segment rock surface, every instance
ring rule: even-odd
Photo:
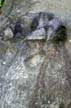
[[[64,45],[62,44],[55,46],[50,42],[46,42],[45,40],[34,41],[30,40],[32,41],[25,41],[22,45],[18,52],[18,49],[14,50],[13,44],[10,45],[6,47],[8,48],[3,49],[3,52],[0,52],[0,53],[2,56],[0,60],[0,83],[0,107],[3,108],[34,108],[59,108],[59,105],[62,103],[68,108],[67,105],[70,103],[71,99],[71,65],[70,67],[71,62],[71,58],[70,56],[71,52],[68,51],[70,50],[69,46],[71,47],[70,43],[68,42]]]
[[[70,20],[67,20],[68,26],[68,38],[65,44],[63,43],[57,44],[55,45],[50,42],[51,41],[41,40],[29,40],[27,41],[23,40],[22,42],[14,39],[15,40],[12,40],[4,42],[0,40],[0,108],[70,108],[71,106],[71,49],[71,32],[70,34],[71,28],[70,24],[71,26]],[[46,12],[48,7],[49,8],[51,12],[52,11],[61,13],[61,16],[66,14],[66,16],[70,16],[70,10],[69,12],[70,6],[69,4],[69,8],[66,8],[68,2],[70,2],[70,0],[65,0],[65,2],[57,0],[50,0],[45,0],[45,2],[42,0],[34,0],[36,4],[32,6],[32,8],[30,8],[30,4],[31,5],[28,0],[20,0],[15,0],[15,5],[11,14],[9,21],[10,23],[10,20],[14,22],[13,23],[21,16],[21,17],[27,12],[25,11],[31,11],[33,10],[34,12],[42,10],[42,11],[46,10]],[[27,16],[25,14],[25,20]],[[63,2],[63,8],[61,7],[62,5]],[[5,23],[7,26],[7,21]],[[10,4],[10,1],[6,2],[8,3],[9,2]],[[65,19],[65,16],[62,17]],[[4,28],[4,22],[2,25],[3,25]],[[29,23],[27,23],[28,25],[29,27]],[[34,3],[32,2],[31,2],[32,4]],[[29,20],[28,17],[27,20]],[[65,11],[64,9],[65,7]]]
[[[3,36],[4,40],[6,40],[12,38],[13,38],[14,34],[13,36],[13,30],[12,32],[11,27],[10,29],[9,27],[4,30],[4,35]]]

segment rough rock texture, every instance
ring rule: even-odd
[[[71,65],[70,67],[71,62],[71,58],[70,56],[71,52],[69,51],[71,46],[69,42],[66,43],[66,45],[61,44],[56,46],[52,45],[51,42],[47,42],[42,40],[38,41],[25,41],[19,52],[17,51],[19,50],[14,50],[13,45],[9,46],[10,48],[6,49],[8,50],[4,49],[3,48],[3,52],[0,52],[0,54],[4,57],[1,57],[0,62],[0,103],[0,107],[3,108],[59,108],[59,104],[64,103],[65,107],[68,108],[67,105],[70,103],[71,99]],[[7,44],[9,44],[8,42]]]
[[[13,40],[5,42],[4,42],[0,40],[0,108],[71,108],[71,50],[70,52],[71,47],[71,43],[70,28],[71,28],[69,25],[68,28],[69,26],[68,31],[69,29],[68,36],[69,36],[65,44],[61,43],[56,45],[53,45],[50,41],[42,40],[30,40],[22,42],[17,40]],[[66,7],[68,2],[70,3],[70,0],[60,1],[58,0],[51,0],[51,3],[49,0],[45,0],[45,2],[42,0],[40,0],[41,4],[38,3],[36,1],[38,0],[35,0],[36,5],[34,6],[32,6],[31,10],[28,9],[27,11],[34,11],[39,10],[40,11],[41,9],[46,11],[47,9],[47,5],[48,3],[49,10],[52,11],[53,9],[58,12],[62,15],[70,16],[69,11],[67,10],[71,9]],[[26,13],[26,8],[28,7],[27,0],[22,0],[22,2],[19,1],[21,0],[15,0],[15,5],[14,9],[11,14],[10,19],[11,21],[15,22],[18,17],[23,16],[22,14]],[[65,4],[61,10],[60,6],[63,4],[61,3]],[[70,20],[67,20],[67,22],[70,26]],[[56,6],[52,7],[52,4],[54,3]],[[40,5],[43,4],[43,1],[45,5]],[[64,16],[63,16],[64,18],[66,17]],[[2,24],[3,26],[5,25],[3,24]],[[23,7],[24,4],[24,9]],[[68,7],[70,6],[69,4]],[[65,5],[65,9],[64,7]]]

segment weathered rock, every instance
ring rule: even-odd
[[[46,33],[44,28],[40,28],[42,29],[38,29],[29,34],[26,38],[26,40],[43,40],[44,39],[45,41],[46,37]]]
[[[43,41],[25,41],[24,44],[21,44],[21,48],[18,49],[20,50],[15,51],[15,43],[13,49],[14,53],[10,50],[12,46],[8,49],[4,46],[6,45],[0,43],[0,108],[57,108],[61,107],[70,108],[71,106],[71,54],[70,47],[71,49],[71,44],[69,40],[71,40],[71,36],[70,38],[71,33],[69,33],[69,37],[66,43],[64,44],[60,44],[56,46],[55,46],[49,42]],[[35,0],[36,3],[32,6],[31,10],[35,11],[45,11],[49,10],[55,12],[56,12],[65,18],[65,16],[69,17],[71,15],[70,12],[71,5],[70,0],[66,0],[62,1],[56,0],[44,0],[46,1],[39,0]],[[20,0],[14,0],[15,2],[14,8],[11,14],[15,16],[13,16],[14,21],[18,19],[18,16],[24,15],[25,12],[30,10],[29,9],[28,7],[30,4],[31,0]],[[7,4],[6,9],[8,6],[7,2],[11,3],[11,1],[10,0],[6,0]],[[69,25],[70,25],[70,20],[68,20]],[[5,23],[0,24],[3,26],[4,24]],[[69,26],[69,30],[71,27]]]
[[[3,39],[6,40],[12,38],[13,38],[14,34],[13,36],[13,30],[12,32],[11,28],[7,27],[9,28],[7,28],[4,30],[4,34]]]
[[[41,12],[37,13],[33,13],[34,15],[33,19],[32,17],[32,22],[30,28],[31,26],[31,31],[35,31],[34,30],[42,28],[46,25],[48,25],[48,22],[52,20],[54,18],[54,14],[53,13],[45,12]]]
[[[12,59],[11,64],[12,65],[7,64],[10,63],[10,62],[6,62],[1,68],[2,69],[3,67],[3,73],[1,73],[0,79],[2,80],[1,83],[1,93],[0,104],[1,108],[18,108],[22,107],[27,108],[45,108],[59,108],[59,106],[63,101],[64,103],[64,105],[67,106],[71,99],[71,95],[70,78],[70,70],[71,72],[70,63],[70,56],[68,53],[67,49],[64,44],[59,45],[56,47],[54,47],[51,43],[47,42],[40,40],[42,41],[28,41],[24,42],[24,43],[19,51],[16,56],[12,56],[12,58],[9,58],[8,57],[10,57],[10,54],[6,53],[6,54],[5,58],[8,56],[6,61]],[[8,68],[7,70],[5,69]]]
[[[38,16],[35,16],[32,20],[31,27],[30,25],[31,31],[35,31],[36,30],[38,25],[39,25],[39,20]]]
[[[24,31],[25,33],[24,29],[24,25],[21,19],[20,20],[16,22],[14,29],[14,37],[24,37]]]
[[[65,24],[63,24],[65,23],[61,21],[61,19],[55,17],[55,18],[48,22],[48,27],[47,32],[48,40],[51,40],[59,42],[60,41],[65,41],[67,38],[67,28]]]

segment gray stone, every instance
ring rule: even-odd
[[[71,106],[71,49],[71,34],[70,32],[71,26],[70,20],[66,20],[69,25],[68,29],[69,31],[66,43],[65,44],[63,43],[57,44],[57,46],[53,45],[51,42],[47,41],[47,42],[42,40],[32,41],[26,41],[26,39],[23,43],[19,42],[19,44],[21,44],[21,47],[16,46],[16,45],[18,42],[14,43],[14,41],[10,42],[10,44],[8,43],[3,42],[3,44],[0,40],[0,108],[59,108],[62,102],[63,103],[64,103],[65,108],[70,108]],[[38,0],[33,0],[37,3],[34,4],[32,1],[32,0],[20,0],[15,0],[14,8],[13,9],[10,17],[12,21],[16,22],[17,19],[21,16],[30,11],[39,12],[42,10],[42,11],[46,11],[48,10],[53,12],[59,15],[65,19],[67,18],[71,19],[69,17],[71,14],[70,8],[71,10],[71,5],[70,0],[44,0],[46,1]],[[6,14],[9,8],[7,4],[12,2],[10,0],[6,0],[6,6],[3,11],[5,12]],[[2,26],[4,29],[4,24],[6,24],[6,22],[2,23],[1,23],[0,29]],[[8,18],[6,21],[9,20]],[[31,6],[32,3],[33,5]]]
[[[26,40],[41,40],[46,38],[46,33],[44,29],[45,28],[40,28],[42,29],[38,29],[29,34],[26,38]]]
[[[12,38],[14,37],[12,36],[14,36],[12,31],[11,28],[7,27],[9,28],[7,28],[4,30],[4,34],[3,39],[6,40]]]

